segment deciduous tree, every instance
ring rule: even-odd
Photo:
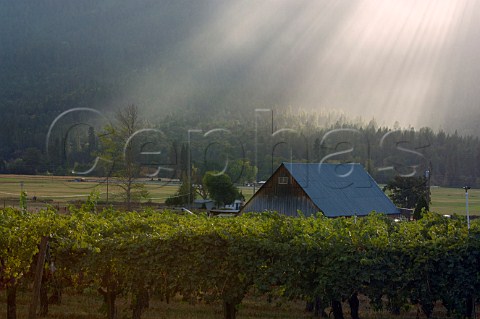
[[[239,196],[239,192],[232,182],[230,177],[225,174],[221,174],[217,172],[207,172],[203,178],[203,184],[206,188],[211,198],[215,201],[217,205],[228,204],[233,203]]]
[[[144,123],[140,118],[138,106],[131,104],[117,112],[115,116],[115,123],[105,128],[106,133],[102,135],[101,140],[103,147],[103,153],[104,157],[114,162],[113,170],[113,174],[117,179],[118,185],[122,190],[122,196],[126,206],[127,210],[131,210],[133,202],[138,201],[142,198],[148,197],[148,193],[145,187],[145,184],[138,181],[141,171],[141,166],[136,157],[140,149],[141,145],[137,139],[130,139],[135,133],[144,127]]]

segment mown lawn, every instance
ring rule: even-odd
[[[87,178],[83,182],[75,181],[75,177],[41,176],[28,176],[6,175],[0,175],[0,197],[18,197],[23,184],[23,189],[28,193],[29,197],[36,196],[38,200],[59,202],[61,203],[78,199],[84,199],[94,190],[99,192],[101,200],[107,200],[107,182],[105,178]],[[177,190],[178,185],[170,185],[157,181],[149,181],[145,181],[147,190],[151,193],[151,201],[162,202]],[[109,200],[115,200],[118,195],[121,191],[113,178],[108,180],[108,190]]]
[[[432,203],[430,207],[432,211],[443,214],[453,214],[466,215],[466,198],[465,191],[461,188],[454,188],[432,187],[431,189]],[[469,189],[469,215],[480,215],[480,189]]]
[[[86,199],[92,190],[97,190],[100,194],[100,200],[105,201],[107,198],[107,184],[105,179],[87,178],[85,182],[75,182],[73,177],[45,176],[5,175],[0,175],[0,201],[0,205],[18,204],[18,199],[21,189],[21,184],[23,181],[23,189],[27,191],[30,200],[35,195],[38,202],[62,205],[70,201]],[[457,214],[466,215],[465,196],[465,191],[460,188],[455,188],[431,187],[432,199],[431,210],[443,214]],[[171,195],[177,191],[179,185],[170,185],[157,181],[150,181],[146,180],[146,186],[150,194],[150,200],[154,203],[162,203]],[[471,189],[469,192],[469,213],[472,215],[480,215],[480,189]],[[118,201],[118,195],[121,191],[114,181],[109,180],[108,191],[109,197],[109,201]],[[253,191],[252,187],[241,187],[242,192],[247,200],[252,196]]]

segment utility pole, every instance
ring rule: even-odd
[[[108,206],[109,198],[109,177],[107,174],[106,181],[106,202]]]
[[[463,189],[465,190],[466,198],[466,208],[467,224],[467,228],[470,229],[470,224],[469,211],[468,194],[468,190],[472,188],[469,186],[464,186]]]
[[[431,172],[430,170],[426,170],[425,172],[426,186],[426,199],[428,207],[430,207],[430,178]]]
[[[192,203],[194,200],[194,198],[192,198],[192,188],[193,190],[192,183],[192,158],[191,133],[202,133],[202,130],[198,129],[189,129],[187,133],[188,135],[188,140],[187,161],[188,165],[187,168],[188,190],[188,202],[187,207],[192,207]]]

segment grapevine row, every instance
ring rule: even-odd
[[[23,282],[28,282],[42,236],[49,236],[49,257],[44,271],[53,273],[61,287],[97,288],[106,305],[107,318],[117,318],[115,300],[120,294],[129,296],[132,303],[132,318],[140,318],[147,306],[150,293],[158,294],[167,300],[177,294],[192,302],[223,301],[225,318],[235,318],[237,307],[252,289],[257,293],[316,302],[320,311],[329,306],[333,306],[335,316],[341,316],[335,306],[342,300],[350,299],[354,307],[357,294],[367,295],[375,309],[387,308],[393,313],[399,313],[406,304],[418,304],[427,316],[431,316],[435,302],[440,301],[452,316],[469,316],[469,305],[480,290],[480,224],[476,220],[468,231],[464,219],[443,217],[432,213],[415,222],[397,222],[377,213],[360,219],[293,218],[267,213],[246,215],[235,218],[210,218],[206,216],[184,216],[166,211],[121,212],[108,209],[97,213],[94,207],[86,205],[80,209],[72,209],[71,214],[61,214],[48,210],[33,214],[12,209],[0,210],[0,288],[5,288],[9,296],[15,293],[16,287]]]

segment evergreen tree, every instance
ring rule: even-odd
[[[427,186],[427,182],[425,177],[407,177],[397,176],[392,180],[384,187],[384,191],[388,191],[389,196],[395,205],[399,207],[412,209],[415,208],[422,198],[426,201],[426,198],[430,198],[429,194],[430,192]],[[428,204],[421,207],[428,207],[429,202]]]
[[[180,206],[186,204],[190,204],[194,202],[195,196],[196,195],[192,186],[193,185],[189,185],[189,182],[187,177],[186,174],[183,174],[182,179],[182,183],[176,193],[165,201],[165,204],[169,206]]]
[[[422,218],[424,213],[428,212],[429,210],[429,204],[426,199],[425,197],[420,197],[416,205],[413,216],[415,220],[418,220]]]

